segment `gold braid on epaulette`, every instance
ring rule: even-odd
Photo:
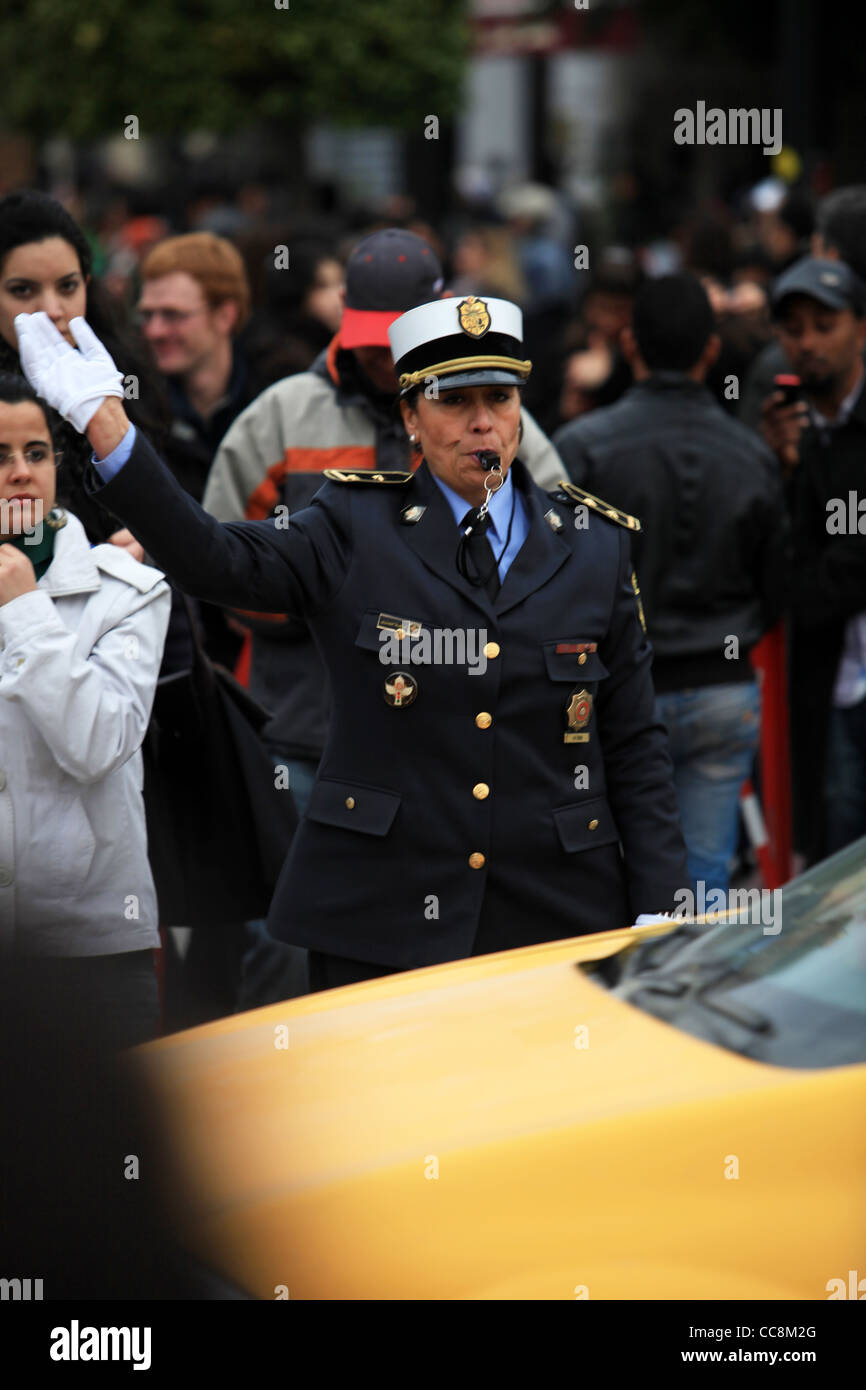
[[[412,480],[414,476],[413,472],[370,470],[332,469],[323,469],[323,476],[332,481],[344,483],[373,483],[404,484]]]
[[[585,491],[570,481],[564,480],[557,485],[573,501],[587,506],[598,514],[632,531],[640,532],[642,528],[639,519],[613,506],[607,502]]]

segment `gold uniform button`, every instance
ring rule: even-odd
[[[592,819],[588,824],[588,829],[592,831],[597,830],[599,823],[598,819]]]
[[[481,712],[475,716],[475,722],[477,727],[482,730],[487,729],[492,725],[493,720],[491,715],[487,712]]]
[[[581,653],[578,657],[578,664],[583,665],[586,663],[587,659],[586,653]]]
[[[487,798],[490,793],[489,785],[482,782],[475,785],[472,790],[473,797],[478,800],[483,800]]]
[[[475,852],[470,855],[468,860],[469,866],[473,869],[479,869],[485,865],[485,856],[479,852]]]
[[[482,652],[487,659],[494,659],[498,657],[500,653],[500,645],[495,642],[489,642],[484,645]]]
[[[355,799],[350,796],[346,798],[345,803],[346,807],[351,810],[355,807]]]

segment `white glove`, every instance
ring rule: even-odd
[[[671,919],[671,913],[660,913],[656,914],[640,914],[632,926],[639,927],[645,925],[669,922]]]
[[[21,313],[14,318],[22,368],[33,389],[82,434],[104,400],[111,396],[123,399],[122,376],[111,357],[82,316],[73,318],[68,325],[80,351],[75,350],[66,341],[43,310],[32,314]]]

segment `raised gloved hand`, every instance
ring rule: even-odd
[[[122,377],[112,358],[82,316],[71,319],[69,326],[79,350],[75,350],[63,337],[44,311],[31,314],[21,313],[15,317],[20,359],[23,371],[34,390],[82,434],[104,400],[111,396],[123,398]]]

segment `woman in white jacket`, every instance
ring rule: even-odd
[[[140,747],[149,721],[170,610],[170,590],[162,574],[111,543],[91,547],[77,517],[54,506],[56,465],[50,411],[22,378],[0,372],[0,952],[21,964],[25,956],[40,977],[70,989],[112,1046],[126,1046],[153,1036],[159,1019],[153,949],[159,945],[156,897],[147,855]]]

